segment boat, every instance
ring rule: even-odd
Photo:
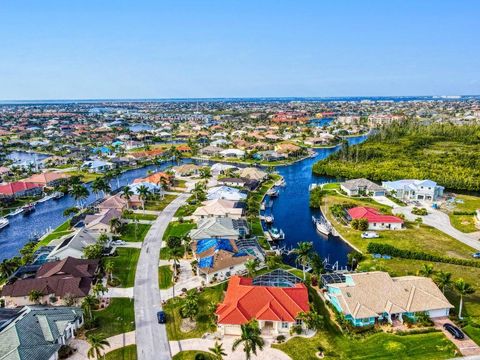
[[[317,231],[322,234],[326,236],[327,236],[332,232],[330,224],[329,224],[323,216],[318,217],[320,218],[314,218],[316,217],[312,216],[312,221],[315,225]]]
[[[268,231],[273,241],[274,240],[283,240],[285,239],[285,235],[283,231],[274,227],[273,227]]]
[[[275,186],[282,187],[286,186],[286,183],[283,177],[275,183]]]
[[[268,196],[273,197],[278,197],[279,193],[278,189],[274,188],[273,188],[271,189],[267,192],[267,194]]]
[[[54,194],[53,199],[56,200],[57,200],[63,197],[65,194],[62,192],[57,191],[57,192],[54,193],[53,196]]]
[[[274,216],[272,215],[266,215],[268,216],[264,216],[264,220],[266,224],[272,224],[274,221]]]
[[[37,201],[37,203],[42,203],[54,198],[56,196],[53,194],[49,194],[51,195],[47,195]]]
[[[28,204],[22,207],[24,214],[25,215],[27,215],[34,211],[35,211],[35,204],[33,203],[29,204]]]
[[[4,217],[0,218],[0,229],[2,229],[7,226],[9,225],[9,220]]]
[[[8,217],[12,217],[21,213],[24,211],[23,208],[19,207],[21,208],[18,208],[12,212],[7,215]]]

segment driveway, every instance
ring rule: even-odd
[[[110,345],[104,349],[104,353],[110,352],[116,349],[135,344],[135,331],[131,332],[117,335],[110,337],[106,339]],[[88,358],[87,353],[90,347],[86,340],[77,339],[73,339],[70,344],[76,351],[73,355],[69,357],[69,360],[87,360]]]
[[[161,213],[148,232],[143,243],[137,267],[134,288],[137,355],[139,360],[147,360],[156,359],[160,360],[171,359],[170,349],[167,337],[165,325],[158,324],[156,315],[161,309],[161,296],[158,284],[158,273],[159,255],[161,247],[163,235],[168,225],[178,208],[184,204],[189,196],[189,194],[181,194],[168,205]]]
[[[447,331],[442,327],[446,323],[452,323],[448,318],[439,318],[433,320],[435,328],[441,330],[445,335],[460,351],[463,356],[480,356],[480,347],[472,340],[465,334],[465,339],[461,340],[456,339]]]
[[[428,215],[422,217],[424,224],[434,227],[448,235],[477,250],[480,251],[480,232],[468,233],[464,233],[456,229],[452,226],[448,215],[436,209],[428,208]],[[403,214],[407,220],[414,221],[418,216],[411,213],[413,206],[406,206],[404,207],[397,207],[393,209],[393,213],[398,214]]]

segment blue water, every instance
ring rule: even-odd
[[[38,162],[45,159],[49,157],[49,155],[47,155],[39,153],[22,151],[11,151],[6,157],[9,159],[14,161],[14,163],[31,163]]]
[[[149,131],[153,129],[154,128],[150,125],[146,124],[134,124],[136,125],[131,125],[129,128],[130,131],[135,132]]]
[[[308,126],[315,127],[321,127],[330,125],[331,123],[334,119],[332,118],[323,118],[319,119],[311,119],[308,124]]]

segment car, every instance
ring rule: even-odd
[[[375,232],[363,232],[361,235],[362,238],[370,239],[371,238],[379,238],[379,235]]]
[[[112,241],[113,246],[114,245],[118,245],[116,246],[121,245],[125,245],[126,243],[125,241],[121,240],[114,240],[116,241]]]
[[[473,253],[472,256],[474,258],[480,258],[480,252],[476,252],[478,253]]]
[[[158,323],[161,324],[165,324],[166,322],[166,315],[164,311],[158,311],[157,314]]]
[[[452,324],[448,323],[445,323],[443,326],[445,330],[446,330],[456,339],[460,339],[458,340],[464,339],[465,336],[461,330],[457,327]]]

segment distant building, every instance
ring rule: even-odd
[[[436,201],[443,196],[444,187],[431,180],[424,180],[407,179],[403,180],[382,182],[382,186],[393,196],[401,200],[408,201]]]
[[[43,190],[41,185],[34,183],[27,182],[21,181],[18,181],[0,185],[0,198],[6,198],[6,199],[35,196],[42,194]]]
[[[356,179],[348,180],[344,182],[340,183],[340,188],[344,191],[350,196],[355,196],[363,194],[366,195],[381,196],[385,196],[386,190],[382,187],[367,179],[362,178]]]
[[[223,238],[236,240],[237,239],[245,237],[249,232],[248,223],[243,219],[234,219],[225,217],[223,218],[208,218],[200,220],[196,229],[190,230],[190,238],[193,240],[198,240],[208,238]]]
[[[367,219],[368,223],[368,230],[395,230],[402,229],[404,221],[400,218],[392,215],[386,215],[379,212],[375,208],[366,207],[360,206],[362,207],[355,207],[348,210],[348,215],[353,219]]]

